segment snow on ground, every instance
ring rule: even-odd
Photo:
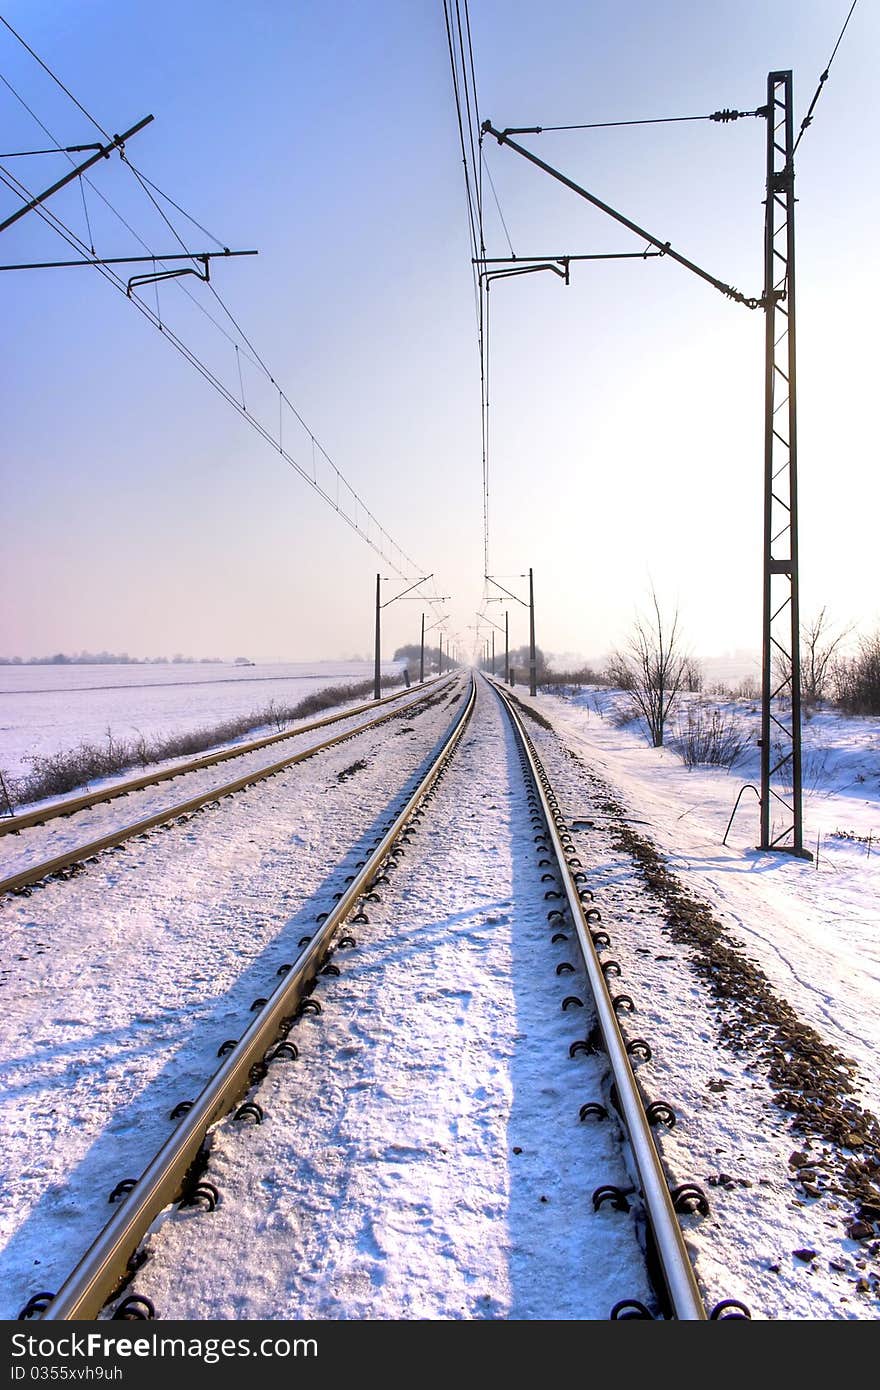
[[[674,1181],[696,1181],[710,1200],[709,1217],[683,1219],[699,1278],[711,1301],[734,1296],[749,1306],[755,1318],[800,1319],[873,1318],[878,1312],[880,1243],[847,1237],[855,1207],[833,1190],[845,1156],[792,1131],[791,1116],[777,1105],[760,1057],[762,1039],[757,1032],[750,1048],[733,1049],[722,1032],[736,1012],[720,1010],[694,960],[695,952],[675,936],[659,902],[646,895],[630,854],[619,847],[620,818],[588,793],[596,775],[623,803],[628,826],[662,849],[676,876],[712,905],[735,947],[746,938],[743,917],[762,924],[769,941],[775,926],[792,957],[799,915],[795,898],[789,916],[769,916],[761,876],[749,878],[738,918],[715,893],[708,877],[687,872],[696,862],[695,851],[674,838],[682,805],[673,778],[658,774],[656,750],[642,748],[636,735],[610,727],[593,712],[590,719],[547,695],[520,699],[551,719],[560,736],[529,727],[573,830],[574,839],[623,971],[613,985],[633,996],[638,1013],[624,1016],[627,1028],[650,1041],[654,1056],[637,1068],[646,1096],[671,1102],[679,1117],[673,1130],[654,1130]],[[797,1175],[814,1164],[822,1197],[812,1196]],[[776,989],[802,1016],[811,999],[784,989],[781,980]],[[861,1101],[877,1110],[876,1089],[865,1079]],[[753,936],[742,955],[765,963]],[[880,1035],[880,1021],[875,1014],[866,1027]],[[803,1150],[804,1159],[792,1166],[792,1156]]]
[[[0,944],[0,1189],[0,1316],[13,1318],[37,1285],[55,1289],[108,1217],[108,1193],[121,1178],[139,1174],[172,1127],[168,1115],[174,1104],[195,1094],[215,1067],[218,1045],[244,1030],[253,998],[267,994],[279,962],[291,959],[302,930],[299,913],[313,921],[315,894],[327,899],[352,861],[353,848],[383,814],[393,790],[423,764],[449,718],[446,696],[430,709],[363,734],[256,787],[104,856],[78,876],[2,901]],[[347,771],[363,760],[353,789]]]
[[[210,1216],[177,1213],[149,1241],[152,1256],[133,1285],[169,1316],[180,1318],[605,1318],[618,1298],[650,1300],[633,1221],[590,1206],[591,1192],[602,1183],[627,1183],[616,1127],[582,1125],[578,1108],[602,1083],[598,1057],[568,1057],[569,1042],[586,1024],[560,1009],[573,977],[556,977],[559,946],[553,946],[521,774],[510,732],[492,695],[484,689],[471,725],[380,907],[369,906],[370,923],[355,928],[359,946],[336,954],[341,976],[320,979],[321,1016],[304,1020],[294,1035],[302,1057],[278,1069],[256,1091],[267,1117],[260,1127],[225,1122],[215,1133],[207,1178],[221,1189],[221,1203]],[[233,1266],[240,1272],[234,1282],[217,1276]]]
[[[0,837],[0,880],[23,872],[36,865],[148,818],[189,798],[193,798],[317,745],[327,739],[356,728],[371,716],[363,714],[342,719],[332,725],[314,729],[213,766],[188,773],[172,779],[81,810],[71,817],[61,817]],[[418,698],[417,692],[402,692],[399,698],[382,707],[377,713],[406,706]],[[112,788],[115,783],[127,780],[124,776],[96,781],[90,789]],[[157,771],[185,760],[176,759],[154,765]],[[294,731],[299,724],[312,722],[308,720],[293,721],[289,727]],[[332,712],[322,712],[321,718]]]
[[[320,978],[323,1013],[297,1026],[300,1060],[275,1066],[256,1092],[267,1113],[261,1127],[225,1121],[213,1132],[209,1177],[222,1192],[216,1212],[170,1214],[149,1240],[152,1255],[132,1287],[155,1298],[164,1317],[604,1318],[616,1297],[648,1297],[635,1249],[639,1213],[591,1212],[590,1193],[599,1183],[625,1181],[615,1123],[578,1121],[580,1104],[609,1097],[601,1056],[569,1058],[568,1045],[590,1029],[589,1008],[561,1010],[565,995],[584,995],[583,974],[555,975],[573,947],[550,939],[518,763],[490,693],[482,689],[475,719],[380,904],[371,905],[354,950],[337,953],[341,976]],[[4,904],[0,1140],[3,1187],[0,1269],[7,1318],[38,1288],[55,1288],[107,1215],[106,1195],[120,1178],[136,1175],[170,1129],[169,1109],[197,1091],[223,1039],[241,1033],[249,1010],[374,834],[392,790],[423,760],[452,712],[450,700],[343,746],[89,868],[85,874]],[[707,1302],[740,1297],[758,1318],[876,1318],[880,1242],[849,1237],[853,1201],[834,1186],[841,1155],[793,1133],[759,1056],[729,1047],[708,978],[644,885],[620,830],[651,840],[686,889],[704,900],[799,1016],[860,1066],[859,1102],[876,1113],[880,1031],[876,857],[857,839],[822,846],[818,865],[753,850],[756,833],[744,809],[726,849],[720,844],[741,774],[686,770],[669,749],[657,750],[600,716],[588,695],[575,702],[541,694],[533,702],[555,723],[561,738],[529,725],[567,816],[636,1012],[621,1018],[627,1035],[648,1037],[654,1056],[637,1067],[646,1094],[675,1105],[676,1128],[655,1131],[674,1179],[701,1183],[712,1211],[682,1218]],[[867,834],[878,805],[870,730],[862,752],[829,754],[826,763],[859,789],[816,785],[807,801],[854,834]]]
[[[73,748],[81,742],[104,744],[109,728],[117,739],[130,739],[142,733],[146,739],[187,732],[264,709],[270,703],[292,705],[326,685],[359,683],[373,676],[372,662],[270,664],[255,666],[215,664],[0,666],[0,771],[14,779],[27,771],[29,756]],[[398,672],[399,663],[383,663],[383,674]]]
[[[859,1063],[864,1078],[863,1101],[880,1109],[880,851],[867,842],[880,836],[880,729],[876,720],[844,718],[829,710],[804,722],[804,842],[820,855],[811,862],[755,849],[759,836],[756,796],[745,793],[725,847],[721,843],[740,787],[759,781],[755,732],[758,719],[754,702],[718,707],[743,721],[751,750],[734,769],[686,768],[672,747],[652,749],[636,725],[619,729],[608,715],[621,699],[600,691],[584,692],[570,700],[541,693],[534,702],[552,721],[569,745],[605,778],[637,816],[648,822],[650,834],[681,878],[725,913],[773,982],[803,1018]]]

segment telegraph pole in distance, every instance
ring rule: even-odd
[[[380,600],[380,587],[382,580],[381,575],[377,573],[376,578],[375,623],[374,687],[374,699],[378,700],[380,696],[381,681],[380,668],[381,622],[381,610],[409,594],[422,583],[433,577],[433,573],[426,576],[418,577],[409,587],[382,604]]]
[[[505,608],[505,684],[509,685],[509,610]]]
[[[529,597],[530,619],[530,696],[536,696],[536,664],[534,596],[533,571],[530,566],[529,573]]]
[[[528,608],[530,616],[530,656],[529,660],[530,682],[530,695],[536,695],[536,656],[535,633],[533,570],[531,566],[528,573],[529,583],[529,599],[528,603],[507,589],[494,578],[488,575],[483,576],[487,582],[492,584],[508,597]],[[509,657],[506,658],[507,672],[506,679],[509,679]],[[497,598],[487,598],[486,602],[503,601]]]
[[[442,615],[426,628],[424,625],[424,613],[422,616],[422,663],[424,659],[424,633],[429,632],[440,625],[448,619],[449,615]],[[445,599],[450,596],[439,596],[440,599]]]
[[[380,672],[381,613],[380,592],[381,576],[377,572],[376,577],[375,620],[374,684],[374,699],[378,700],[380,696],[381,683]]]

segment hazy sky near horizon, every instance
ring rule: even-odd
[[[212,1],[4,0],[3,14],[107,131],[122,131],[150,112],[157,119],[127,146],[132,162],[224,244],[260,255],[212,264],[212,283],[314,435],[388,532],[445,596],[449,630],[469,642],[483,586],[478,355],[462,173],[441,0]],[[95,649],[316,660],[372,651],[376,555],[94,269],[2,272],[4,308],[0,655]],[[763,315],[736,305],[668,259],[574,265],[570,287],[548,273],[497,283],[492,291],[491,569],[524,594],[523,572],[534,566],[538,643],[547,650],[597,656],[622,639],[653,583],[664,607],[678,604],[687,641],[704,655],[761,645]],[[873,406],[878,298],[873,241],[878,218],[876,99],[879,10],[860,0],[796,162],[802,611],[871,629],[880,619],[876,579],[880,490]],[[670,5],[470,0],[480,113],[503,127],[690,115],[763,104],[768,70],[793,68],[796,122],[804,115],[851,0],[673,0]],[[758,119],[551,133],[522,142],[718,277],[753,295],[761,294],[765,127]],[[486,157],[517,254],[641,250],[638,240],[508,150],[487,141]],[[236,336],[211,290],[190,278],[140,293],[277,434],[278,400],[201,309]],[[62,144],[99,139],[93,127],[6,30],[0,29],[0,72]],[[142,246],[91,189],[71,186],[49,206],[103,255],[141,254]],[[91,180],[153,251],[177,250],[170,230],[116,156],[93,169]],[[33,213],[3,234],[1,263],[71,258],[70,248]],[[1,83],[2,151],[44,147],[45,133]],[[383,655],[418,636],[420,604],[403,601],[384,610]],[[35,191],[70,167],[57,155],[0,161]],[[508,241],[487,188],[488,254],[507,255]],[[164,204],[191,250],[216,245]],[[306,445],[289,417],[283,437],[307,468]],[[511,643],[527,639],[526,610],[511,606]],[[19,204],[0,188],[0,221]]]

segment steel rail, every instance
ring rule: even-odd
[[[549,779],[520,717],[506,693],[492,684],[509,718],[526,757],[558,865],[558,872],[596,1006],[597,1016],[615,1082],[621,1114],[630,1143],[648,1219],[673,1313],[680,1320],[707,1320],[707,1314],[679,1224],[665,1173],[646,1117],[641,1093],[629,1058],[598,955],[548,797]]]
[[[159,769],[149,774],[30,811],[0,819],[0,836],[22,830],[55,818],[69,816],[81,810],[177,777],[215,765],[347,718],[372,710],[393,700],[400,700],[408,691],[402,690],[368,702],[287,730],[213,753],[204,754],[169,768]],[[419,693],[434,685],[441,677],[432,677],[430,681],[420,683]],[[410,703],[417,703],[418,696]]]
[[[129,1274],[129,1260],[154,1220],[166,1207],[184,1196],[187,1175],[197,1159],[209,1128],[225,1115],[252,1084],[251,1068],[266,1066],[266,1050],[284,1031],[284,1024],[324,962],[331,940],[366,892],[389,856],[390,850],[452,756],[476,704],[476,682],[472,675],[469,694],[430,766],[343,895],[296,960],[235,1047],[219,1067],[152,1161],[43,1313],[42,1321],[95,1319]]]
[[[268,778],[338,744],[369,730],[411,709],[428,696],[424,694],[417,699],[302,751],[255,770],[232,782],[202,793],[106,835],[0,880],[0,896],[32,886],[48,876],[93,858],[100,853],[179,817],[199,810],[204,806]]]

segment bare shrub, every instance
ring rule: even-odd
[[[759,692],[757,681],[752,677],[747,677],[732,685],[722,681],[714,682],[706,692],[709,696],[721,699],[725,697],[737,699],[754,700],[758,698]]]
[[[141,731],[137,731],[136,737],[132,743],[132,748],[133,760],[143,768],[146,767],[149,761],[149,745],[145,737]]]
[[[717,709],[707,710],[704,706],[688,707],[686,722],[679,720],[671,743],[687,768],[702,765],[732,767],[743,757],[748,745],[748,734],[736,721],[726,717]]]
[[[832,678],[836,703],[848,714],[880,715],[880,630],[860,640],[858,652],[854,657],[837,661],[833,668]]]
[[[288,717],[284,709],[280,707],[272,699],[266,707],[263,713],[263,720],[266,724],[274,727],[278,732],[282,732],[287,725],[289,721]]]
[[[553,687],[573,687],[578,688],[589,685],[604,685],[608,684],[605,673],[597,671],[588,665],[573,671],[546,671],[541,677],[541,686],[549,689]]]
[[[682,671],[683,689],[689,693],[696,694],[702,692],[704,681],[704,675],[701,663],[691,656],[685,656]]]
[[[611,687],[625,691],[630,691],[634,690],[635,680],[634,675],[626,658],[615,651],[608,660],[603,674],[605,683]]]
[[[171,734],[148,741],[140,731],[130,740],[117,737],[108,726],[103,745],[83,741],[72,749],[29,756],[29,772],[14,781],[8,779],[6,797],[11,806],[14,797],[19,805],[87,788],[92,782],[118,774],[137,766],[142,768],[175,758],[191,757],[269,726],[280,732],[296,719],[307,718],[334,706],[358,699],[373,693],[372,679],[355,684],[330,686],[305,697],[296,705],[285,707],[272,702],[264,709],[229,719],[219,724]],[[387,675],[380,680],[383,688],[400,684],[400,677]]]
[[[830,749],[816,749],[809,752],[802,758],[802,787],[809,792],[815,792],[822,786],[826,785],[829,779],[829,771]]]
[[[616,703],[609,709],[607,717],[613,728],[625,728],[631,726],[640,716],[630,703]]]
[[[816,618],[801,627],[801,649],[800,654],[802,695],[805,702],[814,703],[825,698],[830,689],[834,662],[839,646],[850,633],[851,627],[841,630],[835,634],[827,617],[826,608],[823,607]]]
[[[636,714],[645,720],[653,747],[663,746],[665,725],[677,697],[683,687],[688,656],[681,651],[677,609],[669,621],[663,617],[656,594],[652,588],[651,597],[653,615],[649,620],[638,616],[625,648],[614,652],[609,663],[609,674],[615,674],[620,688],[630,692],[632,706]]]
[[[548,671],[540,678],[540,688],[543,693],[551,694],[564,698],[572,699],[581,694],[585,687],[603,686],[608,684],[604,673],[598,672],[587,665],[575,671]]]
[[[805,705],[814,704],[828,697],[832,684],[834,667],[840,645],[851,634],[851,627],[835,631],[824,606],[812,620],[801,625],[799,641],[799,653],[801,698]],[[791,690],[791,659],[789,653],[776,649],[773,655],[773,671],[775,680],[783,684],[787,683],[789,694]]]

